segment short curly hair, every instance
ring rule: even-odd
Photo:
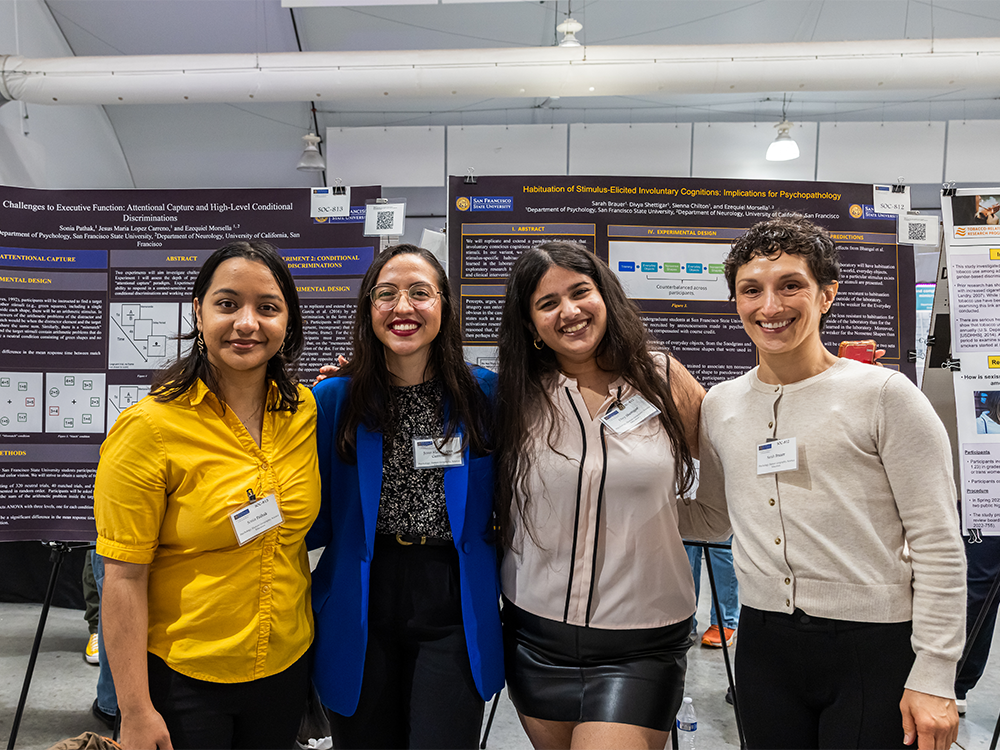
[[[731,301],[735,299],[736,276],[739,269],[757,257],[775,260],[783,254],[803,256],[813,276],[821,287],[825,287],[839,280],[840,271],[839,254],[836,245],[824,228],[817,225],[800,214],[782,214],[757,223],[745,234],[734,241],[724,264],[724,271]],[[829,309],[820,319],[821,330],[829,313]]]

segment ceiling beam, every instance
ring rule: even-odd
[[[724,94],[783,91],[877,91],[919,89],[956,90],[995,86],[1000,53],[1000,39],[941,39],[728,45],[555,47],[498,49],[123,56],[34,59],[0,55],[0,97],[40,104],[149,104],[154,103],[335,101],[346,98],[411,99],[472,95],[509,98],[580,97],[657,94]]]

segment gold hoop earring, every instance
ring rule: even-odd
[[[277,352],[278,355],[282,355],[284,351],[285,345],[285,340],[283,340]]]
[[[200,355],[204,356],[206,351],[206,346],[204,341],[202,332],[200,330],[196,337],[196,345],[198,349]]]
[[[536,349],[540,351],[544,349],[544,344],[541,343],[541,338],[533,340],[533,344]]]

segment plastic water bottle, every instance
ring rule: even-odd
[[[692,698],[688,697],[684,697],[682,706],[677,716],[676,723],[676,727],[678,735],[678,745],[681,750],[695,750],[696,744],[695,738],[697,729],[697,720]]]

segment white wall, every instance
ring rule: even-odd
[[[328,183],[340,177],[346,185],[377,184],[386,187],[442,187],[446,186],[445,159],[445,128],[441,126],[416,126],[412,127],[381,127],[327,128],[325,135]]]
[[[996,138],[1000,125],[997,121],[973,121],[952,121],[948,123],[945,181],[954,181],[959,184],[973,182],[984,182],[996,185],[1000,183],[1000,149],[996,148]]]
[[[942,180],[944,164],[946,122],[857,122],[823,123],[820,128],[817,176],[822,181],[836,181],[896,183],[901,176],[906,184],[938,182]]]
[[[126,188],[134,186],[119,142],[103,108],[99,106],[42,106],[8,102],[0,106],[0,184],[44,188]],[[0,53],[37,57],[72,56],[71,51],[44,3],[39,0],[0,1]]]
[[[691,124],[640,123],[634,124],[578,124],[570,124],[569,155],[569,175],[646,176],[663,176],[682,177],[689,176],[691,156]]]
[[[487,125],[483,126],[450,126],[447,132],[447,166],[450,174],[466,175],[471,168],[478,175],[529,175],[533,174],[562,175],[567,174],[567,126],[563,124],[547,125],[531,124],[512,126]]]
[[[901,175],[909,185],[938,186],[947,167],[947,178],[958,183],[1000,183],[1000,149],[984,146],[1000,126],[997,121],[887,122],[796,123],[791,133],[800,147],[800,158],[785,162],[767,162],[763,156],[775,135],[773,126],[749,123],[640,124],[570,124],[568,140],[566,126],[541,125],[356,128],[328,129],[331,155],[349,151],[348,184],[380,184],[430,188],[441,186],[441,174],[464,175],[470,165],[478,175],[562,175],[573,174],[803,180],[894,183]],[[413,133],[430,140],[420,150],[418,164],[396,166],[403,160],[413,161]],[[447,142],[446,154],[440,148],[442,129]],[[362,177],[366,173],[381,175],[378,180]],[[331,176],[337,176],[337,167],[331,162]],[[399,178],[389,176],[399,169]]]

